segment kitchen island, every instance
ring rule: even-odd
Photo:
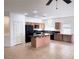
[[[34,34],[31,40],[31,43],[32,47],[38,48],[49,44],[50,42],[50,34],[36,34],[35,36]]]

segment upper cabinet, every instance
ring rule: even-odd
[[[42,31],[45,27],[45,24],[43,23],[38,23],[30,22],[26,22],[26,25],[32,25],[33,27],[33,29],[42,29]]]

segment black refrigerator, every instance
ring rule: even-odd
[[[31,25],[25,25],[25,41],[26,43],[31,42],[31,39],[33,35],[33,26]]]

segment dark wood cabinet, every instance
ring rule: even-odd
[[[63,41],[68,42],[72,42],[72,35],[69,35],[63,34]]]
[[[55,22],[55,29],[60,30],[61,28],[61,22]]]
[[[66,42],[72,42],[72,35],[65,34],[55,33],[54,36],[54,40]]]
[[[62,38],[63,38],[62,34],[58,33],[55,33],[54,36],[54,40],[60,41],[64,41],[63,40]]]

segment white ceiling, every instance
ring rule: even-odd
[[[24,13],[22,14],[27,13],[29,14],[27,16],[32,17],[36,16],[34,17],[43,17],[41,16],[46,15],[48,17],[62,17],[73,16],[74,14],[74,0],[70,0],[73,2],[69,4],[67,4],[62,0],[58,0],[57,6],[58,4],[58,8],[56,11],[56,0],[52,0],[54,1],[48,6],[46,6],[46,4],[48,0],[4,0],[4,7],[5,13],[4,11],[5,15],[8,15],[8,12],[13,12]],[[37,12],[35,15],[33,12],[35,9]]]

